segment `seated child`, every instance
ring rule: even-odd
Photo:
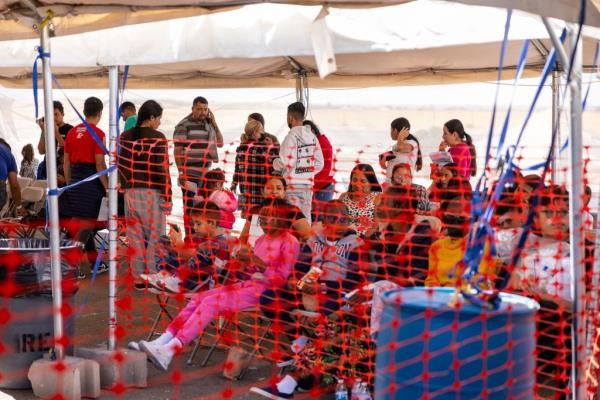
[[[255,271],[249,279],[196,294],[171,322],[165,333],[153,341],[139,341],[139,348],[147,353],[149,360],[162,370],[167,370],[175,354],[191,342],[217,317],[236,312],[258,305],[261,294],[268,289],[278,289],[286,283],[299,254],[299,244],[296,238],[289,233],[290,225],[285,214],[287,210],[277,207],[265,207],[260,214],[261,225],[265,233],[257,240],[254,250],[246,248],[238,254],[239,263]],[[202,225],[197,229],[204,229]]]
[[[236,219],[235,218],[234,213],[237,209],[238,203],[234,193],[224,188],[225,180],[225,175],[223,171],[219,169],[215,169],[207,172],[204,177],[203,186],[199,189],[197,194],[194,198],[194,202],[209,200],[213,202],[219,207],[221,214],[221,218],[219,223],[219,227],[230,230],[232,229]]]
[[[508,289],[534,298],[541,305],[536,317],[537,329],[536,377],[556,393],[555,398],[567,399],[569,391],[569,379],[571,368],[571,327],[573,298],[570,289],[572,278],[570,264],[568,192],[558,185],[542,189],[534,217],[531,232],[522,250],[520,260],[514,268],[510,267],[514,250],[518,248],[517,244],[522,232],[521,228],[496,231],[496,240],[498,256],[512,273]],[[590,247],[586,242],[586,284],[589,284],[593,258]]]
[[[215,203],[208,201],[203,201],[190,208],[190,219],[195,232],[189,240],[182,241],[181,234],[175,228],[171,227],[171,239],[164,237],[160,238],[156,266],[161,269],[157,274],[144,274],[140,276],[144,283],[138,288],[143,289],[146,285],[173,293],[178,293],[182,291],[196,291],[207,288],[217,282],[217,276],[224,273],[223,269],[230,257],[231,249],[235,246],[235,241],[225,235],[219,227],[219,223],[221,216],[220,211]]]
[[[245,244],[254,245],[257,238],[263,233],[258,223],[258,215],[263,206],[274,204],[275,201],[285,200],[287,185],[286,181],[282,176],[276,175],[272,175],[267,180],[263,189],[263,195],[264,199],[262,203],[251,208],[248,212],[246,222],[240,235],[240,243]],[[311,227],[306,217],[299,208],[286,201],[291,214],[290,215],[292,229],[292,233],[300,240],[305,240],[311,235]]]
[[[395,165],[392,171],[392,186],[404,187],[410,189],[414,197],[417,202],[417,206],[415,212],[418,214],[426,215],[431,214],[435,207],[433,203],[429,199],[427,191],[423,186],[413,183],[412,171],[409,165],[400,163]]]
[[[417,223],[415,211],[418,206],[415,194],[410,188],[391,186],[385,190],[376,209],[375,216],[377,224],[377,230],[371,233],[365,239],[367,246],[366,256],[372,269],[377,268],[376,273],[371,276],[371,282],[383,279],[392,280],[403,286],[423,286],[427,276],[428,266],[428,252],[431,245],[437,237],[437,233],[428,219]]]
[[[344,294],[353,290],[365,281],[359,267],[360,249],[363,243],[355,231],[350,229],[345,205],[337,199],[326,203],[323,212],[323,231],[312,235],[304,246],[296,268],[295,277],[301,277],[317,266],[322,272],[319,276],[305,282],[298,291],[295,280],[290,281],[292,288],[265,291],[260,300],[262,312],[277,324],[281,321],[287,325],[283,330],[292,340],[292,353],[299,354],[310,340],[305,336],[297,334],[297,327],[289,311],[302,305],[302,296],[317,296],[317,311],[326,316],[333,314],[345,304]],[[253,388],[251,392],[268,397],[274,395],[291,395],[297,387],[297,376],[286,375],[279,384],[272,387]],[[289,358],[278,364],[279,367],[292,364],[295,358]]]
[[[460,194],[441,203],[442,222],[445,229],[445,237],[433,243],[429,250],[429,266],[425,286],[431,286],[454,287],[461,278],[465,268],[462,262],[466,250],[470,219],[470,202]],[[479,273],[492,281],[495,265],[494,260],[491,256],[488,243],[485,244],[484,256],[479,267]]]

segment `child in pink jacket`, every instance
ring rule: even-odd
[[[251,277],[247,280],[230,285],[219,287],[197,294],[173,320],[163,335],[151,342],[141,341],[139,347],[158,368],[166,371],[174,356],[182,347],[192,342],[217,317],[257,306],[262,293],[268,289],[279,288],[286,284],[289,276],[297,260],[299,252],[299,241],[289,232],[290,226],[289,207],[274,205],[261,209],[259,222],[265,234],[258,239],[253,250],[247,247],[242,248],[237,254],[237,258]]]
[[[207,172],[203,179],[203,186],[199,189],[197,194],[194,198],[194,203],[205,200],[209,200],[215,203],[219,208],[221,212],[221,219],[218,227],[231,230],[236,220],[234,214],[238,207],[238,203],[234,193],[228,190],[224,189],[225,179],[225,175],[223,171],[219,169],[215,169]]]

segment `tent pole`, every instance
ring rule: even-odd
[[[296,83],[296,97],[297,101],[303,103],[301,104],[305,104],[305,80],[304,82],[305,73],[302,69],[297,72]]]
[[[575,400],[584,399],[586,391],[585,383],[586,349],[585,287],[584,242],[582,231],[582,220],[581,216],[583,188],[582,137],[582,96],[581,92],[582,70],[582,50],[581,41],[577,41],[577,34],[578,26],[574,24],[569,24],[568,50],[570,55],[574,51],[576,51],[571,68],[572,74],[570,86],[571,104],[570,160],[571,170],[569,186],[570,248],[571,292],[573,301],[572,312],[572,366],[571,373],[572,395]]]
[[[567,53],[564,48],[552,25],[547,17],[542,17],[542,20],[546,28],[552,43],[555,49],[558,60],[563,66],[566,71],[570,62]]]
[[[54,347],[57,359],[62,360],[64,356],[63,337],[63,323],[62,312],[63,304],[61,279],[62,281],[61,268],[60,241],[58,199],[57,195],[48,195],[48,204],[50,239],[50,249],[52,284],[54,330]],[[48,183],[49,193],[56,193],[57,185],[56,144],[54,134],[55,129],[52,84],[52,77],[50,57],[42,57],[42,66],[45,119],[44,129],[45,133],[47,179]],[[50,54],[50,19],[46,18],[41,25],[41,38],[40,42],[43,52]]]
[[[554,156],[552,160],[552,172],[551,176],[554,183],[557,183],[560,157],[560,149],[562,142],[560,134],[559,111],[559,107],[560,95],[559,91],[560,73],[556,68],[552,73],[552,81],[551,85],[552,91],[552,129],[557,129],[557,139],[555,145]]]
[[[117,249],[117,225],[118,203],[117,184],[118,186],[118,172],[115,170],[110,173],[108,178],[109,188],[108,192],[109,202],[109,217],[108,222],[109,240],[109,329],[108,350],[113,351],[116,346],[116,334],[117,320],[116,307]],[[119,76],[119,66],[109,66],[109,133],[110,167],[114,166],[118,163],[116,157],[117,153],[118,96]]]

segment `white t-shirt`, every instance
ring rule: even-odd
[[[403,163],[410,165],[412,174],[414,176],[416,172],[416,163],[418,156],[418,145],[415,140],[409,139],[404,142],[413,146],[412,151],[405,153],[393,151],[395,158],[388,161],[386,165],[386,182],[391,184],[392,177],[392,173],[395,165]]]
[[[251,222],[249,232],[248,240],[248,244],[253,248],[257,240],[260,236],[264,235],[264,232],[261,227],[258,220],[259,220],[259,214],[255,214],[251,216]]]
[[[530,233],[528,240],[523,250],[519,264],[514,271],[516,282],[519,288],[529,293],[550,296],[555,296],[567,301],[572,302],[570,290],[571,279],[570,266],[570,252],[569,243],[541,237]],[[512,255],[512,250],[516,247],[522,231],[521,227],[516,229],[501,230],[496,233],[496,246],[499,258],[505,261],[509,261]]]

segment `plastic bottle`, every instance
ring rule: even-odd
[[[352,387],[351,394],[351,400],[361,400],[360,395],[361,393],[362,381],[359,377],[358,379],[356,379]]]
[[[338,382],[336,387],[335,396],[335,400],[348,400],[348,391],[345,384],[343,379],[338,379]]]
[[[372,398],[371,396],[366,382],[362,383],[359,396],[360,400],[372,400]]]

